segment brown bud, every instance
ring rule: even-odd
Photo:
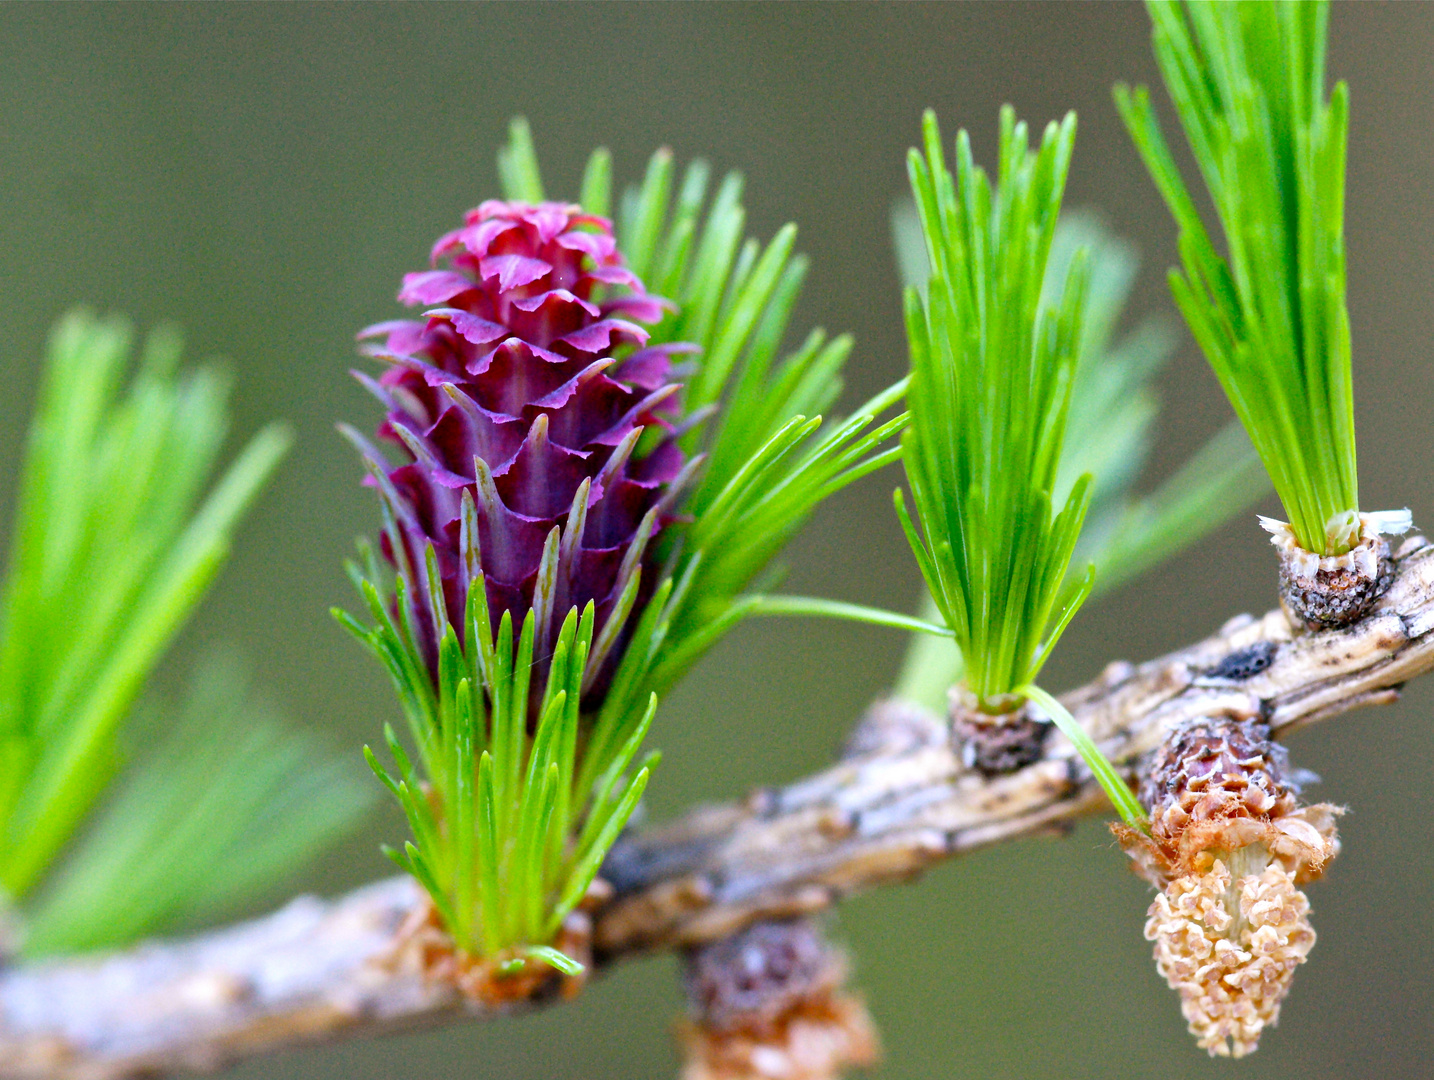
[[[1325,863],[1339,851],[1333,818],[1341,811],[1324,803],[1302,808],[1298,802],[1299,786],[1291,779],[1285,749],[1270,739],[1267,724],[1228,717],[1197,717],[1176,727],[1152,755],[1139,796],[1150,815],[1150,835],[1120,826],[1112,826],[1141,874],[1159,888],[1178,875],[1210,867],[1213,852],[1232,851],[1253,844],[1262,844],[1302,882],[1318,877]]]
[[[806,920],[759,923],[717,943],[694,950],[688,956],[686,982],[691,1017],[679,1029],[685,1052],[684,1080],[836,1080],[847,1068],[874,1064],[880,1053],[874,1025],[860,998],[842,992],[846,974],[845,958],[825,941],[814,924]]]
[[[1267,820],[1288,815],[1297,809],[1297,788],[1286,780],[1287,756],[1284,748],[1270,741],[1266,725],[1224,717],[1200,717],[1173,730],[1153,756],[1140,791],[1141,800],[1150,815],[1152,839],[1167,848],[1175,865],[1183,865],[1205,848],[1221,845],[1215,839],[1239,819]]]

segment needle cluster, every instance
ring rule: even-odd
[[[1341,82],[1325,96],[1327,4],[1149,0],[1155,55],[1225,237],[1225,255],[1219,254],[1161,132],[1146,88],[1116,87],[1116,100],[1128,128],[1179,229],[1181,268],[1169,277],[1175,299],[1270,474],[1300,547],[1321,556],[1342,555],[1360,540],[1343,224],[1348,108],[1348,88]]]
[[[574,974],[578,962],[553,947],[640,797],[653,759],[633,765],[661,693],[764,599],[745,591],[821,500],[896,456],[880,447],[906,420],[875,421],[902,393],[898,384],[849,419],[826,426],[818,413],[834,400],[851,340],[813,331],[793,354],[779,355],[806,268],[789,225],[764,246],[744,236],[740,177],[728,176],[707,207],[708,168],[690,165],[674,200],[672,154],[660,150],[612,223],[611,165],[605,150],[592,155],[582,182],[582,205],[547,200],[527,126],[519,120],[498,159],[506,200],[484,202],[433,248],[433,268],[406,276],[399,300],[428,306],[420,319],[381,323],[362,334],[384,339],[370,353],[389,366],[377,380],[359,376],[387,410],[379,435],[400,448],[397,466],[354,431],[384,506],[381,552],[393,568],[391,592],[376,559],[353,574],[373,617],[370,626],[340,616],[384,663],[402,701],[416,758],[388,731],[395,773],[370,762],[407,812],[415,839],[393,857],[425,886],[454,948],[500,979],[547,965]]]
[[[1128,823],[1142,820],[1140,806],[1100,750],[1058,702],[1033,684],[1043,664],[1092,587],[1095,568],[1066,581],[1091,496],[1091,474],[1076,478],[1058,509],[1055,500],[1065,432],[1082,344],[1089,268],[1083,250],[1071,258],[1055,304],[1043,303],[1043,291],[1074,141],[1075,114],[1048,125],[1036,150],[1009,105],[1001,113],[998,175],[995,186],[973,161],[968,134],[957,135],[955,176],[946,168],[935,114],[923,117],[924,154],[911,150],[907,166],[931,274],[924,296],[908,287],[904,303],[912,372],[907,397],[912,423],[902,440],[902,457],[916,513],[914,522],[900,490],[895,495],[897,512],[932,599],[960,651],[976,719],[1011,714],[1029,700],[1065,733]]]
[[[147,681],[227,560],[235,531],[290,444],[284,427],[271,424],[252,438],[225,470],[215,469],[229,433],[229,376],[217,365],[183,366],[181,336],[171,328],[154,329],[137,351],[128,322],[78,311],[64,318],[54,330],[23,463],[0,614],[0,907],[16,906],[19,950],[29,957],[123,945],[148,934],[191,925],[275,884],[357,820],[370,802],[353,777],[309,736],[287,729],[224,665],[205,665],[197,671],[188,704],[176,713],[143,702]]]
[[[494,635],[481,574],[468,594],[463,643],[444,617],[439,632],[437,680],[418,664],[415,628],[392,616],[370,579],[358,579],[375,624],[369,629],[341,617],[385,664],[403,702],[418,769],[390,726],[384,737],[395,765],[394,776],[365,748],[369,764],[402,806],[415,839],[386,853],[425,887],[458,951],[498,961],[500,975],[518,975],[532,959],[572,975],[582,970],[579,961],[548,946],[586,895],[604,856],[635,809],[657,757],[650,754],[630,778],[627,773],[656,710],[655,694],[630,733],[618,744],[609,725],[590,732],[587,751],[579,753],[581,686],[593,670],[594,603],[567,612],[545,667],[546,681],[532,702],[536,615],[530,610],[516,633],[511,612],[504,612]],[[476,514],[465,500],[466,536],[476,536]],[[400,612],[407,581],[397,580]],[[439,595],[426,606],[441,612]],[[436,572],[436,557],[429,548],[430,569]]]
[[[931,270],[925,302],[913,288],[906,292],[906,320],[912,367],[908,401],[913,423],[903,438],[903,459],[920,532],[897,491],[897,509],[931,595],[965,658],[966,683],[981,710],[998,713],[1019,705],[1018,690],[1032,682],[1094,581],[1090,571],[1067,583],[1066,576],[1089,500],[1090,475],[1076,479],[1059,509],[1052,505],[1080,343],[1086,275],[1085,257],[1073,258],[1056,308],[1041,305],[1042,288],[1074,141],[1075,117],[1047,127],[1038,150],[1029,149],[1027,127],[1006,107],[1001,116],[999,176],[995,187],[973,162],[967,133],[957,136],[955,176],[946,168],[937,121],[929,111],[924,120],[925,154],[910,152],[908,168]]]

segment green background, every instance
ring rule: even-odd
[[[197,354],[229,356],[238,372],[239,433],[279,415],[297,426],[297,450],[247,526],[232,565],[157,680],[172,691],[204,647],[236,642],[294,716],[356,752],[396,710],[378,669],[327,617],[330,604],[352,602],[338,562],[377,515],[335,421],[373,426],[377,409],[347,376],[357,327],[396,314],[396,284],[465,209],[496,192],[493,155],[514,112],[530,116],[551,190],[570,195],[592,146],[611,146],[620,178],[633,179],[657,144],[746,173],[750,227],[763,238],[793,218],[814,265],[798,322],[856,332],[846,404],[897,378],[905,358],[887,216],[923,106],[972,131],[978,158],[990,162],[1000,103],[1039,124],[1073,106],[1081,121],[1067,204],[1099,206],[1147,255],[1134,310],[1170,309],[1161,271],[1174,260],[1172,226],[1120,128],[1108,91],[1116,79],[1155,81],[1145,14],[1135,4],[1001,6],[10,6],[0,7],[0,321],[7,392],[0,396],[0,493],[8,503],[46,328],[74,303],[182,323]],[[1295,738],[1295,761],[1325,775],[1318,796],[1349,805],[1343,855],[1312,895],[1321,942],[1298,979],[1280,1027],[1244,1065],[1210,1064],[1193,1046],[1140,936],[1148,893],[1096,821],[1061,839],[1011,843],[843,905],[838,924],[888,1044],[883,1077],[1203,1077],[1418,1077],[1434,1072],[1434,981],[1430,903],[1434,679],[1421,681],[1395,707],[1351,716]],[[1428,525],[1434,502],[1429,456],[1434,228],[1434,7],[1360,4],[1333,11],[1331,71],[1353,84],[1347,232],[1364,507],[1409,507]],[[766,621],[740,628],[665,702],[651,741],[667,752],[647,809],[654,819],[820,768],[864,705],[890,683],[904,643],[897,634],[839,624]],[[665,1077],[676,1067],[668,1033],[680,1004],[671,957],[624,964],[573,1005],[527,1019],[309,1050],[240,1067],[233,1077]],[[1051,687],[1074,686],[1113,658],[1143,659],[1192,640],[1240,610],[1262,611],[1274,601],[1274,555],[1248,515],[1179,560],[1080,615],[1047,672]],[[791,589],[900,608],[912,605],[919,586],[890,509],[891,472],[827,504],[789,552]],[[1164,475],[1228,417],[1228,407],[1189,341],[1160,381],[1167,398],[1152,475]],[[375,844],[402,831],[389,813],[301,883],[331,893],[387,872]]]

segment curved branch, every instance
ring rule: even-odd
[[[646,950],[684,947],[722,937],[755,920],[815,911],[854,891],[910,877],[940,859],[1049,828],[1104,805],[1104,798],[1066,739],[1053,732],[1034,765],[993,778],[968,768],[938,719],[899,702],[875,706],[853,736],[850,753],[836,766],[786,787],[759,791],[743,803],[695,810],[675,823],[634,835],[614,849],[604,870],[614,894],[595,914],[595,949],[600,964]],[[257,1053],[308,1041],[366,1035],[475,1013],[448,988],[425,981],[393,948],[396,931],[418,904],[418,891],[408,880],[395,877],[329,902],[301,897],[273,915],[183,941],[152,943],[106,957],[61,961],[0,971],[0,1077],[40,1080],[114,1080],[181,1069],[208,1070]],[[1281,611],[1233,619],[1211,638],[1141,666],[1113,662],[1094,683],[1064,696],[1062,702],[1128,777],[1174,723],[1203,713],[1262,717],[1279,733],[1365,705],[1394,701],[1404,681],[1434,668],[1434,547],[1419,537],[1401,547],[1391,588],[1368,616],[1347,630],[1295,635]]]

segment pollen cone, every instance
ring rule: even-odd
[[[1115,829],[1140,874],[1161,890],[1149,909],[1144,936],[1153,943],[1157,970],[1180,996],[1183,1013],[1199,1046],[1213,1055],[1240,1057],[1255,1050],[1264,1029],[1275,1024],[1298,965],[1304,962],[1315,941],[1307,898],[1298,886],[1317,877],[1339,848],[1333,821],[1339,810],[1329,805],[1299,806],[1299,787],[1289,775],[1284,749],[1270,740],[1267,726],[1255,722],[1215,716],[1193,720],[1174,729],[1154,757],[1140,796],[1150,815],[1150,835],[1121,827]]]

